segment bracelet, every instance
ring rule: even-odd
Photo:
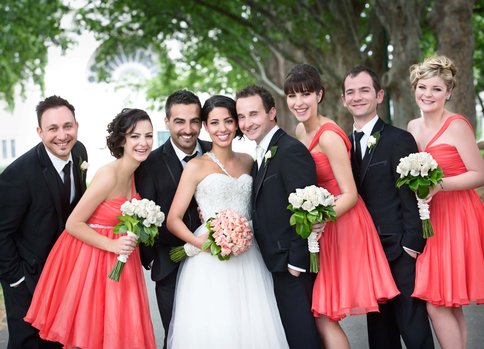
[[[439,183],[441,190],[445,190],[444,189],[442,182],[444,181],[440,181]]]

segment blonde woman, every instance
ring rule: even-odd
[[[415,91],[415,100],[421,111],[421,117],[413,120],[408,124],[408,130],[414,137],[421,151],[426,151],[432,155],[444,172],[443,182],[432,190],[427,198],[430,203],[430,217],[434,230],[434,236],[427,239],[427,244],[421,256],[417,259],[416,282],[413,296],[427,301],[427,307],[436,335],[443,349],[466,348],[467,340],[467,329],[463,313],[462,306],[471,302],[484,303],[484,207],[474,188],[484,185],[484,162],[477,147],[473,129],[464,116],[457,114],[446,109],[445,104],[451,97],[455,83],[456,67],[450,59],[444,56],[426,58],[423,63],[413,65],[410,69],[410,82]]]

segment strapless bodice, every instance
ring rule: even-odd
[[[205,177],[197,186],[195,193],[195,198],[202,213],[204,220],[215,216],[216,213],[223,209],[231,209],[250,220],[250,216],[252,181],[252,177],[246,173],[237,178],[231,177],[225,174],[219,173],[212,173]]]

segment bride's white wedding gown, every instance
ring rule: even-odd
[[[274,294],[272,278],[264,263],[255,239],[254,238],[251,248],[241,255],[233,256],[227,261],[222,261],[206,252],[201,252],[196,256],[187,258],[179,271],[172,319],[168,335],[168,348],[185,349],[238,349],[248,349],[252,348],[277,349],[288,347]],[[211,157],[227,174],[213,173],[204,178],[197,186],[195,197],[205,221],[221,210],[229,208],[250,219],[250,205],[252,185],[252,176],[244,174],[238,178],[229,176],[214,156],[210,153]],[[194,234],[199,235],[207,231],[203,225]]]

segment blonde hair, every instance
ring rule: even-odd
[[[445,56],[432,56],[427,58],[421,63],[415,64],[410,67],[410,82],[413,89],[415,89],[417,84],[420,79],[427,79],[436,76],[440,77],[444,82],[446,86],[448,91],[452,91],[456,84],[456,77],[457,70],[452,60]]]

